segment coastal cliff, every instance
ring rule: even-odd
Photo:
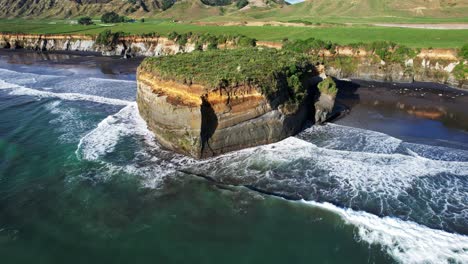
[[[317,74],[314,67],[308,63],[306,59],[292,57],[273,50],[238,49],[240,50],[221,50],[146,59],[138,69],[138,83],[137,100],[140,113],[156,136],[157,140],[165,147],[197,158],[204,158],[248,147],[275,142],[297,133],[314,109],[308,101],[316,97],[315,91],[308,89],[310,83]]]
[[[151,33],[140,35],[127,35],[120,32],[113,32],[106,30],[97,35],[39,34],[24,34],[0,33],[0,48],[11,49],[21,49],[32,50],[40,52],[53,51],[70,51],[93,52],[101,53],[104,56],[121,56],[125,58],[134,57],[141,57],[162,56],[174,54],[191,52],[195,50],[222,49],[227,49],[243,47],[251,47],[256,46],[255,40],[241,35],[235,35],[227,37],[219,37],[208,34],[194,34],[190,33],[180,34],[173,32],[166,37],[161,36],[156,33]],[[270,45],[260,43],[259,45]]]
[[[381,58],[378,54],[379,50],[371,44],[356,46],[339,46],[314,39],[281,43],[275,42],[256,41],[244,36],[236,36],[228,38],[210,35],[198,35],[178,34],[174,32],[174,36],[163,37],[156,34],[137,36],[120,35],[110,32],[103,42],[99,36],[83,35],[65,35],[59,34],[53,35],[0,33],[0,48],[11,49],[25,49],[39,51],[71,51],[96,52],[106,56],[139,57],[155,57],[175,54],[192,52],[196,50],[207,50],[215,48],[226,49],[254,46],[296,51],[311,56],[313,60],[320,61],[326,68],[326,74],[338,78],[349,78],[380,81],[399,82],[434,82],[464,89],[468,89],[468,62],[466,58],[460,57],[455,49],[423,49],[419,50],[392,46],[391,45],[380,47],[380,51],[388,50],[412,52],[400,58]],[[331,47],[324,48],[327,44]]]
[[[107,43],[98,43],[96,36],[82,35],[59,35],[19,34],[0,34],[0,48],[15,49],[23,49],[39,51],[69,51],[98,52],[105,56],[121,56],[125,57],[148,56],[157,56],[168,55],[183,52],[190,52],[194,50],[194,44],[189,44],[182,46],[178,44],[174,41],[164,37],[149,37],[127,36],[118,37],[118,39]]]
[[[423,49],[410,58],[404,58],[400,60],[383,60],[374,54],[361,50],[352,52],[348,49],[341,48],[335,55],[328,55],[325,60],[326,62],[326,73],[337,78],[347,78],[377,81],[407,83],[418,82],[430,82],[443,84],[464,89],[468,89],[467,71],[468,65],[467,61],[457,57],[457,53],[453,50],[441,49]]]

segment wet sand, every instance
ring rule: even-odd
[[[341,88],[336,102],[349,108],[349,114],[334,122],[339,124],[382,132],[415,143],[434,144],[435,139],[440,146],[454,147],[468,149],[468,91],[456,89],[443,85],[431,83],[414,83],[410,84],[371,82],[367,81],[353,80],[353,82],[339,81],[338,84]]]

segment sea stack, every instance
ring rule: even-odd
[[[300,131],[310,114],[314,114],[313,100],[318,96],[308,91],[312,79],[318,75],[315,68],[305,56],[269,49],[234,49],[187,53],[161,57],[146,58],[138,69],[137,78],[138,82],[137,101],[140,114],[161,144],[167,148],[197,158],[205,158],[240,149],[279,141]]]

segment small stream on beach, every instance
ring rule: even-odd
[[[3,263],[237,263],[468,263],[468,92],[427,84],[382,84],[370,82],[340,82],[342,89],[338,101],[350,107],[350,114],[331,124],[309,127],[298,135],[273,144],[246,149],[210,159],[199,161],[161,149],[139,115],[135,100],[136,89],[135,68],[140,61],[66,54],[39,55],[34,53],[1,51],[0,56],[0,254]]]

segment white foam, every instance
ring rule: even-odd
[[[468,215],[466,208],[467,186],[465,182],[468,176],[468,162],[435,160],[414,155],[375,153],[330,149],[319,147],[309,142],[293,137],[276,143],[243,150],[200,162],[188,169],[214,178],[222,182],[232,182],[252,185],[258,188],[287,195],[298,196],[311,200],[318,199],[350,206],[354,206],[384,215],[397,215],[436,228],[460,229]]]
[[[305,130],[298,135],[298,137],[319,145],[321,147],[331,149],[345,150],[375,153],[394,153],[403,141],[401,140],[379,132],[363,129],[344,126],[329,123],[321,126],[313,126]]]
[[[142,186],[146,188],[159,188],[163,180],[167,175],[174,174],[181,166],[195,162],[193,159],[161,149],[155,141],[153,133],[147,129],[146,123],[140,116],[135,102],[121,109],[117,114],[110,115],[100,122],[97,127],[80,139],[76,152],[77,157],[83,159],[102,162],[113,171],[122,171],[136,176],[140,178]],[[124,164],[113,164],[112,161],[103,161],[108,153],[112,153],[121,139],[128,136],[144,138],[144,142],[134,154],[133,158]]]
[[[62,101],[56,100],[45,105],[45,108],[50,111],[50,113],[56,116],[56,117],[48,122],[52,125],[53,129],[60,133],[59,140],[64,143],[74,143],[93,125],[93,121],[82,117],[82,113],[78,109],[62,106]]]
[[[422,176],[427,177],[434,176],[440,173],[448,173],[461,176],[468,176],[468,163],[464,162],[431,160],[423,157],[398,154],[389,154],[360,152],[322,148],[293,136],[282,141],[272,144],[243,150],[205,161],[205,165],[217,164],[222,163],[224,168],[212,170],[212,174],[218,174],[220,170],[240,176],[247,176],[258,175],[258,178],[273,177],[268,172],[273,170],[290,171],[297,167],[297,176],[292,173],[288,174],[289,178],[282,178],[283,183],[289,180],[289,184],[298,185],[308,182],[307,177],[316,178],[314,171],[320,171],[323,177],[338,179],[342,187],[337,189],[356,192],[363,191],[368,191],[384,193],[394,196],[398,195],[407,188],[411,186],[412,182]]]
[[[74,101],[88,101],[105,104],[118,105],[128,105],[133,102],[125,100],[103,97],[94,95],[90,95],[77,93],[57,93],[29,88],[19,85],[10,83],[0,80],[0,89],[11,89],[9,95],[15,95],[19,96],[24,95],[31,96],[39,98],[58,98],[63,100]]]
[[[405,221],[395,218],[388,217],[380,218],[374,215],[368,213],[339,208],[329,203],[321,203],[310,201],[303,201],[304,203],[331,211],[341,216],[347,223],[357,227],[357,233],[360,239],[370,244],[374,244],[381,245],[386,252],[401,263],[416,264],[422,263],[426,264],[453,263],[468,263],[468,236],[450,233],[439,230],[431,229],[413,222]]]
[[[111,153],[122,136],[139,135],[149,138],[148,142],[151,142],[153,136],[146,128],[146,124],[136,113],[138,112],[136,103],[134,101],[123,108],[116,114],[110,115],[100,122],[97,127],[80,139],[77,150],[81,153],[79,157],[89,160],[96,160],[107,153]]]

